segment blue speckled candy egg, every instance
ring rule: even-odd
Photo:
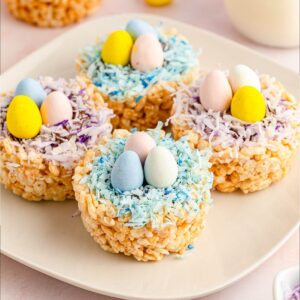
[[[39,82],[33,79],[29,78],[20,81],[17,86],[15,92],[15,96],[20,95],[24,95],[30,98],[40,107],[43,101],[46,97],[46,93],[43,88]]]
[[[153,34],[156,38],[157,36],[157,35],[154,29],[151,25],[144,21],[137,19],[133,19],[127,23],[126,28],[125,30],[129,33],[134,40],[138,38],[140,35],[145,34]]]
[[[151,150],[146,159],[144,167],[146,181],[151,185],[157,188],[165,188],[173,185],[177,178],[178,174],[178,167],[174,157],[172,153],[166,148],[161,146],[157,146]]]
[[[119,156],[114,165],[112,169],[111,176],[111,183],[114,188],[123,191],[128,191],[139,188],[143,184],[144,178],[142,165],[139,157],[136,152],[132,151],[125,151]]]

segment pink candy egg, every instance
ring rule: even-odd
[[[127,141],[125,145],[124,151],[129,151],[129,150],[133,151],[137,153],[142,163],[146,160],[148,154],[156,145],[156,144],[153,138],[149,136],[146,132],[136,132],[130,136]]]
[[[148,72],[155,68],[163,66],[164,56],[162,47],[158,39],[154,35],[150,33],[151,34],[143,34],[138,37],[133,46],[131,57],[131,64],[133,68],[142,72]]]
[[[51,93],[47,96],[43,102],[40,110],[42,118],[43,124],[50,126],[54,125],[65,120],[69,120],[72,119],[72,107],[69,99],[62,92],[56,91]]]
[[[214,70],[208,74],[202,83],[200,87],[200,101],[204,108],[208,110],[210,109],[214,111],[218,111],[222,112],[227,110],[230,105],[232,97],[232,90],[228,80],[224,73],[218,70]]]

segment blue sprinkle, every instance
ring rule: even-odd
[[[136,103],[138,103],[140,99],[141,100],[143,97],[144,96],[139,96],[135,98]]]
[[[188,250],[190,250],[194,249],[194,246],[191,244],[190,243],[187,247]]]
[[[137,128],[131,128],[130,131],[132,133],[134,133],[138,131]]]
[[[179,166],[182,165],[183,162],[182,159],[179,159],[177,162]]]
[[[120,93],[120,91],[116,90],[112,91],[108,93],[109,96],[113,96],[116,95]]]
[[[148,87],[148,83],[142,78],[141,77],[141,81],[142,83],[144,88],[147,88]]]
[[[102,85],[102,83],[97,81],[93,81],[93,84],[98,87],[101,87]]]
[[[172,188],[168,187],[169,188],[165,188],[164,194],[167,195],[171,193],[172,192]]]
[[[154,75],[147,75],[146,79],[150,82],[154,77]]]

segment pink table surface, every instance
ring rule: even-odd
[[[130,12],[141,12],[162,15],[184,21],[224,36],[254,49],[272,58],[282,64],[299,72],[299,48],[289,49],[270,48],[256,44],[239,34],[234,28],[226,15],[222,0],[177,0],[173,5],[162,8],[153,8],[145,5],[142,0],[103,0],[102,4],[88,20],[94,18],[105,15]],[[1,299],[6,300],[44,300],[87,299],[108,300],[112,298],[92,293],[57,280],[29,268],[12,260],[5,256],[1,255]],[[204,300],[219,300],[223,299],[238,300],[262,300],[272,299],[272,284],[274,276],[283,269],[299,263],[299,234],[297,233],[275,254],[256,270],[235,284],[215,294],[202,298]],[[44,29],[36,28],[15,20],[8,13],[2,1],[1,2],[1,73],[30,53],[69,28],[55,29]]]

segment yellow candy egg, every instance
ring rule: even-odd
[[[109,64],[120,65],[124,66],[128,64],[130,59],[131,51],[133,44],[133,40],[129,33],[123,30],[118,30],[109,35],[109,36],[105,42],[102,49],[101,56],[104,62]]]
[[[146,4],[147,3],[154,6],[161,6],[169,4],[173,1],[171,0],[146,0]]]
[[[254,123],[260,121],[265,117],[266,111],[266,104],[263,95],[255,88],[251,86],[243,86],[237,90],[233,97],[231,104],[231,113],[234,117],[246,122],[250,123]]]
[[[8,108],[6,118],[8,131],[14,136],[18,138],[32,138],[36,136],[39,132],[42,124],[42,119],[40,114],[39,109],[35,102],[30,98],[26,96],[22,95],[18,95],[13,98]]]

